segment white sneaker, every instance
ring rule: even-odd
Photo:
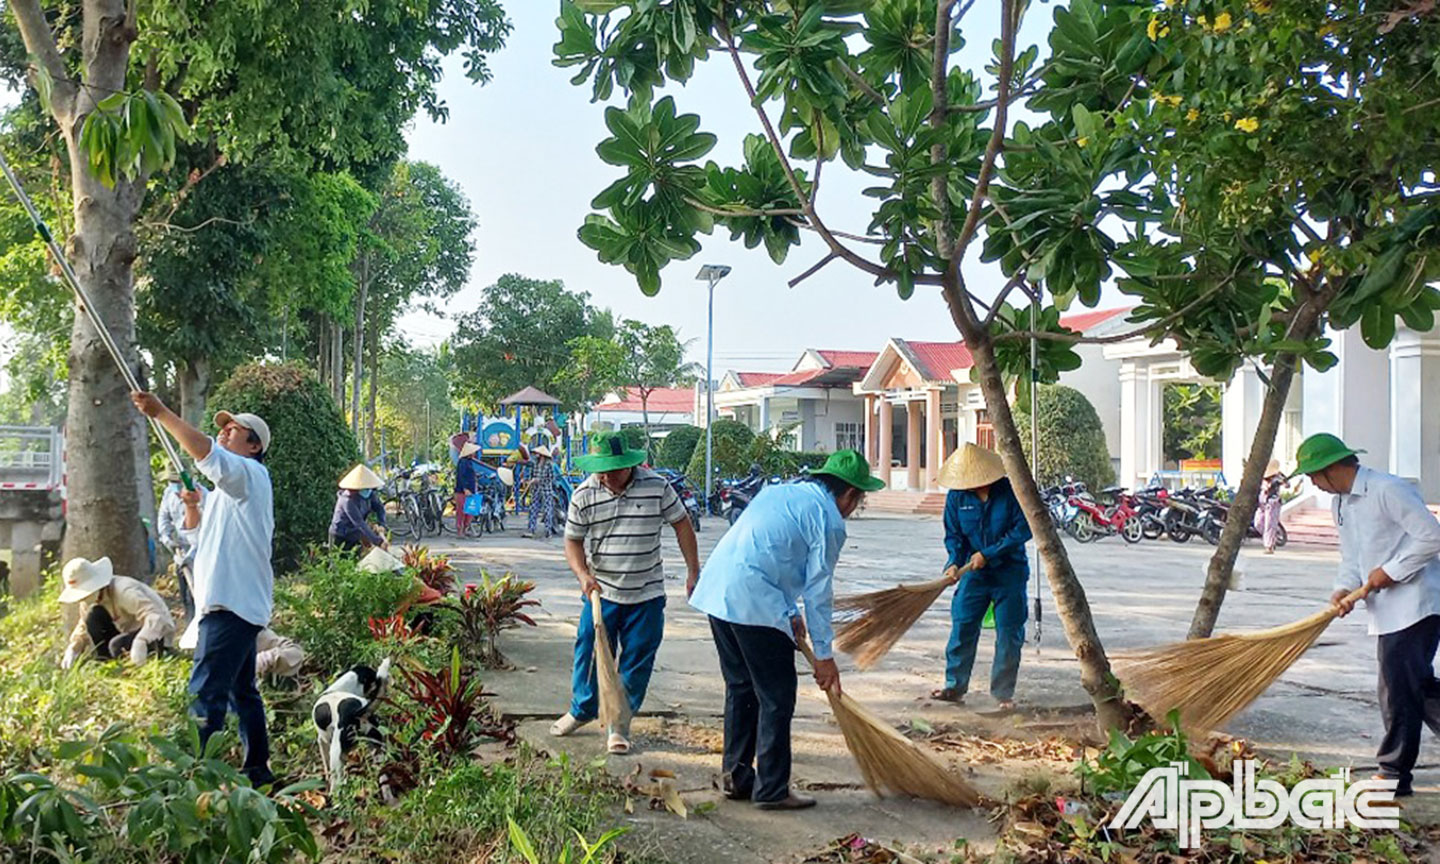
[[[576,719],[571,713],[567,713],[553,723],[549,730],[551,735],[555,737],[566,737],[589,723],[591,721],[583,721]]]

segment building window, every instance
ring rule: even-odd
[[[989,417],[987,409],[976,410],[976,423],[975,442],[978,446],[994,451],[996,446],[996,441],[994,429]]]
[[[835,450],[850,449],[861,450],[861,427],[859,423],[839,422],[835,424]]]

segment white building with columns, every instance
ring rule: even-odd
[[[1365,346],[1358,328],[1328,334],[1339,363],[1323,373],[1303,366],[1292,387],[1273,452],[1285,470],[1293,469],[1295,451],[1303,437],[1324,431],[1338,435],[1351,446],[1368,451],[1362,458],[1367,465],[1415,480],[1428,502],[1440,501],[1440,333],[1419,333],[1402,328],[1388,349],[1378,351]],[[1163,387],[1176,383],[1216,383],[1198,375],[1171,341],[1152,346],[1142,338],[1104,347],[1104,357],[1119,362],[1119,481],[1125,485],[1141,485],[1166,472],[1163,460]],[[1261,413],[1266,385],[1255,365],[1249,363],[1222,385],[1222,472],[1228,485],[1238,485]]]

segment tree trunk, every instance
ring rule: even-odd
[[[370,359],[369,368],[368,399],[365,441],[365,454],[368,459],[373,457],[375,453],[376,415],[378,396],[379,335],[374,320],[371,321],[371,331],[368,336],[368,347]]]
[[[358,442],[360,435],[361,399],[362,378],[364,365],[365,306],[368,289],[368,256],[362,256],[359,262],[360,268],[356,301],[353,354],[353,377],[351,395],[351,419],[352,433]]]
[[[1098,725],[1103,729],[1125,728],[1132,716],[1132,709],[1123,698],[1096,629],[1085,592],[1069,560],[1060,534],[1049,514],[1029,466],[1009,404],[1007,391],[995,360],[994,349],[988,331],[964,323],[952,308],[952,313],[978,368],[983,395],[1006,472],[1032,532],[1049,581],[1057,612],[1080,667],[1082,685],[1095,705]]]
[[[138,369],[135,341],[133,265],[138,250],[134,227],[146,185],[144,177],[106,188],[91,171],[87,152],[78,142],[84,118],[94,108],[95,100],[124,87],[133,32],[128,28],[123,0],[86,0],[82,8],[82,68],[77,77],[89,86],[76,89],[63,66],[54,39],[36,2],[17,2],[10,4],[28,51],[56,80],[52,112],[66,144],[72,187],[74,229],[66,252],[80,283],[93,301],[92,312],[106,325],[129,368]],[[140,515],[136,415],[126,383],[86,314],[76,314],[72,329],[66,426],[67,502],[64,558],[110,556],[117,572],[136,575],[148,572],[148,558]]]
[[[1282,353],[1277,356],[1271,373],[1261,416],[1243,472],[1241,483],[1233,501],[1217,547],[1209,562],[1206,582],[1195,611],[1187,639],[1207,638],[1212,634],[1225,597],[1237,557],[1257,508],[1264,469],[1272,455],[1280,424],[1299,361],[1294,354]],[[1301,306],[1286,338],[1307,340],[1315,335],[1321,310],[1315,300]]]
[[[344,349],[344,328],[337,322],[331,322],[332,342],[332,378],[329,385],[332,396],[343,415],[344,407],[346,403],[344,391],[344,374],[345,370]]]
[[[198,357],[184,361],[178,370],[181,417],[198,428],[203,424],[208,394],[211,384],[211,369],[208,358]]]

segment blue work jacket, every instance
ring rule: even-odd
[[[945,540],[948,557],[947,565],[963,566],[978,551],[984,555],[986,562],[983,572],[995,578],[1028,579],[1029,565],[1025,544],[1032,536],[1027,522],[1008,480],[1003,478],[991,486],[987,500],[983,501],[973,491],[953,490],[948,493],[944,512]]]

